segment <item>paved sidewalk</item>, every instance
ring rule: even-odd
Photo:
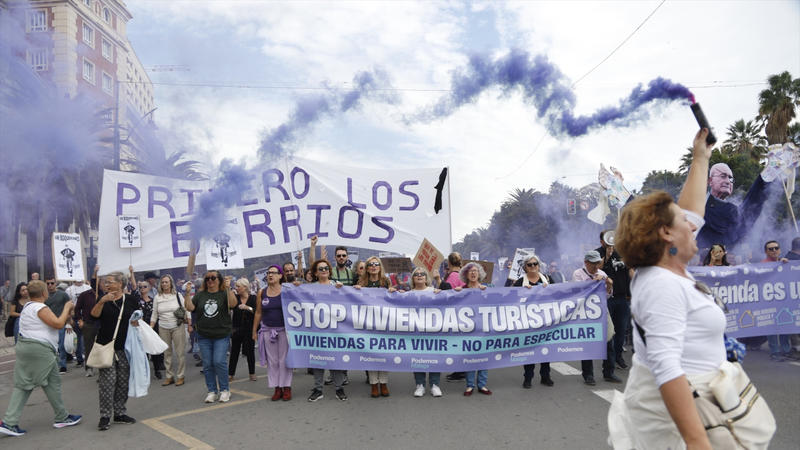
[[[0,336],[0,356],[11,355],[15,354],[14,341],[13,337]]]

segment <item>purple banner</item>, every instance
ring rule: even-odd
[[[727,327],[726,332],[731,337],[745,337],[800,333],[800,261],[793,261],[786,263],[763,263],[734,266],[690,267],[689,270],[696,279],[708,285],[716,295],[726,306]]]
[[[290,346],[287,365],[294,368],[303,367],[338,369],[402,371],[463,371],[514,366],[533,363],[605,358],[606,342],[606,294],[602,282],[557,283],[548,287],[467,289],[460,291],[388,293],[385,289],[305,285],[299,286],[283,285],[282,303]]]

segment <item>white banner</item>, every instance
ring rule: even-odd
[[[425,237],[445,253],[451,252],[449,191],[444,169],[368,169],[334,165],[295,158],[279,163],[280,167],[259,169],[251,189],[242,193],[240,201],[226,210],[226,219],[231,220],[241,240],[243,259],[297,251],[308,247],[310,236],[319,235],[318,245],[338,245],[367,248],[404,254],[414,254]],[[137,270],[154,270],[186,266],[190,248],[190,221],[199,205],[198,198],[210,188],[210,183],[165,178],[133,173],[105,170],[100,212],[98,263],[104,272],[127,269],[131,259]],[[139,215],[142,248],[120,249],[117,215]],[[198,250],[196,265],[208,264],[208,251]]]
[[[134,215],[123,215],[118,217],[119,223],[119,242],[120,248],[137,248],[141,247],[141,233],[139,217]]]
[[[245,267],[244,263],[242,239],[235,224],[229,223],[224,230],[217,234],[211,239],[203,239],[201,248],[205,251],[207,270],[216,270],[237,269]]]
[[[67,233],[52,233],[53,265],[55,269],[55,279],[62,281],[76,281],[85,280],[82,252],[81,239],[79,234]]]

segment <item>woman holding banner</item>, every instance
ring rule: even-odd
[[[359,278],[358,282],[354,287],[358,289],[366,287],[369,288],[384,288],[391,292],[397,291],[391,285],[389,278],[385,274],[380,260],[377,256],[372,256],[365,261],[366,267],[366,275]],[[368,371],[368,380],[371,387],[371,397],[376,398],[380,396],[387,397],[391,395],[388,389],[388,371]]]
[[[210,270],[205,274],[201,288],[197,293],[186,297],[186,309],[190,312],[198,310],[197,319],[194,323],[198,334],[198,342],[202,356],[203,370],[208,391],[205,399],[205,403],[212,403],[218,400],[227,403],[230,399],[227,352],[232,325],[230,309],[237,307],[237,300],[231,289],[230,280],[224,280],[219,270]]]
[[[464,286],[460,273],[462,268],[462,260],[461,256],[458,252],[454,252],[449,254],[447,258],[448,266],[448,273],[444,281],[448,283],[451,288],[462,287]]]
[[[291,400],[292,369],[286,366],[286,359],[289,347],[281,301],[281,282],[283,275],[281,267],[277,265],[271,265],[266,271],[267,285],[258,292],[257,297],[260,301],[260,306],[257,305],[252,327],[252,338],[258,342],[260,361],[262,367],[266,364],[268,368],[268,386],[275,389],[271,401],[281,400],[286,401]]]
[[[411,291],[423,291],[437,293],[441,291],[433,288],[429,279],[427,271],[424,268],[418,267],[412,271],[411,282]],[[442,392],[439,386],[441,374],[440,372],[431,372],[427,374],[430,385],[430,392],[433,397],[442,397]],[[413,372],[416,388],[414,392],[414,397],[421,397],[425,395],[426,372]]]
[[[454,287],[455,292],[464,289],[478,289],[485,290],[486,286],[481,283],[481,280],[485,278],[486,274],[481,265],[473,262],[468,262],[458,274],[463,286]],[[479,369],[477,372],[477,384],[478,392],[485,395],[492,395],[492,393],[486,386],[488,379],[488,369]],[[466,388],[464,392],[464,396],[471,396],[476,386],[476,371],[470,371],[465,372]]]
[[[512,286],[531,288],[536,285],[547,286],[549,281],[546,275],[540,272],[542,264],[541,260],[535,255],[531,255],[523,262],[524,266],[525,276],[521,277],[514,282]],[[540,368],[541,384],[548,386],[554,385],[550,375],[550,362],[542,362]],[[528,389],[532,387],[531,383],[534,375],[535,364],[524,364],[524,373],[523,388]]]
[[[707,129],[703,129],[695,136],[692,153],[692,163],[677,204],[667,192],[659,191],[636,199],[623,208],[616,233],[617,250],[627,266],[637,270],[632,282],[632,311],[634,323],[634,354],[625,393],[614,398],[608,417],[611,440],[616,448],[658,449],[667,448],[711,449],[712,445],[695,403],[695,397],[711,401],[710,381],[719,377],[726,362],[726,350],[723,336],[726,326],[726,318],[708,287],[694,280],[687,270],[688,264],[698,250],[695,235],[704,223],[708,166],[711,149],[706,143]],[[767,442],[744,442],[743,448],[765,448],[774,430],[774,417],[759,403],[752,403],[756,406],[750,417],[759,414]],[[733,397],[737,397],[738,391],[731,383]]]

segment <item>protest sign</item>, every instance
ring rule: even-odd
[[[355,266],[359,259],[359,252],[357,251],[349,251],[348,249],[348,256],[346,266],[350,268],[355,268]]]
[[[336,288],[317,284],[296,286],[286,284],[282,292],[282,304],[290,348],[287,358],[287,366],[337,369],[407,371],[462,371],[515,366],[533,363],[605,358],[606,342],[606,296],[603,282],[560,283],[546,288],[466,289],[459,291],[389,293],[383,289]]]
[[[141,248],[141,234],[139,217],[135,215],[122,215],[118,217],[119,231],[119,242],[120,248]]]
[[[56,280],[73,281],[85,280],[84,267],[83,263],[81,239],[80,235],[76,233],[52,233],[52,242],[53,264],[55,271],[55,276]]]
[[[479,281],[482,283],[491,283],[492,279],[494,264],[493,262],[476,260],[470,260],[462,262],[465,265],[471,262],[479,264],[483,269],[486,274],[484,278]]]
[[[225,213],[228,219],[237,219],[236,227],[242,239],[244,259],[297,251],[308,246],[312,234],[337,245],[396,252],[395,256],[414,253],[426,236],[437,248],[447,252],[451,250],[449,193],[446,182],[436,188],[442,169],[379,169],[357,168],[294,158],[255,171],[251,189],[241,193],[241,199],[230,206]],[[127,270],[131,253],[139,270],[154,270],[186,266],[191,242],[189,224],[193,215],[204,213],[198,209],[199,199],[211,186],[210,182],[172,179],[134,173],[105,170],[99,221],[98,262],[106,270]],[[140,219],[142,248],[120,250],[116,216],[138,215]],[[198,251],[196,264],[207,264],[208,252]]]
[[[208,270],[222,270],[244,268],[243,247],[241,237],[235,224],[236,218],[232,222],[226,225],[225,229],[216,235],[211,239],[206,239],[201,242],[206,256],[205,261]]]
[[[385,258],[380,258],[385,272],[387,273],[396,273],[411,272],[412,266],[411,259],[406,257],[387,257]]]
[[[727,310],[726,315],[727,320],[726,333],[733,338],[800,333],[800,261],[792,261],[788,263],[760,263],[735,266],[689,267],[689,271],[696,279],[705,283],[726,306]]]
[[[420,267],[425,269],[431,277],[437,271],[444,259],[444,255],[429,241],[424,239],[419,248],[412,262],[414,267]]]
[[[470,252],[470,257],[469,259],[473,261],[477,261],[480,260],[479,252]]]
[[[529,257],[535,254],[535,248],[517,248],[514,255],[512,262],[512,266],[509,272],[508,278],[515,281],[523,275],[525,274],[524,267],[524,261]]]
[[[255,279],[259,281],[259,287],[263,287],[267,286],[267,273],[268,267],[265,267],[254,271],[254,275]]]

